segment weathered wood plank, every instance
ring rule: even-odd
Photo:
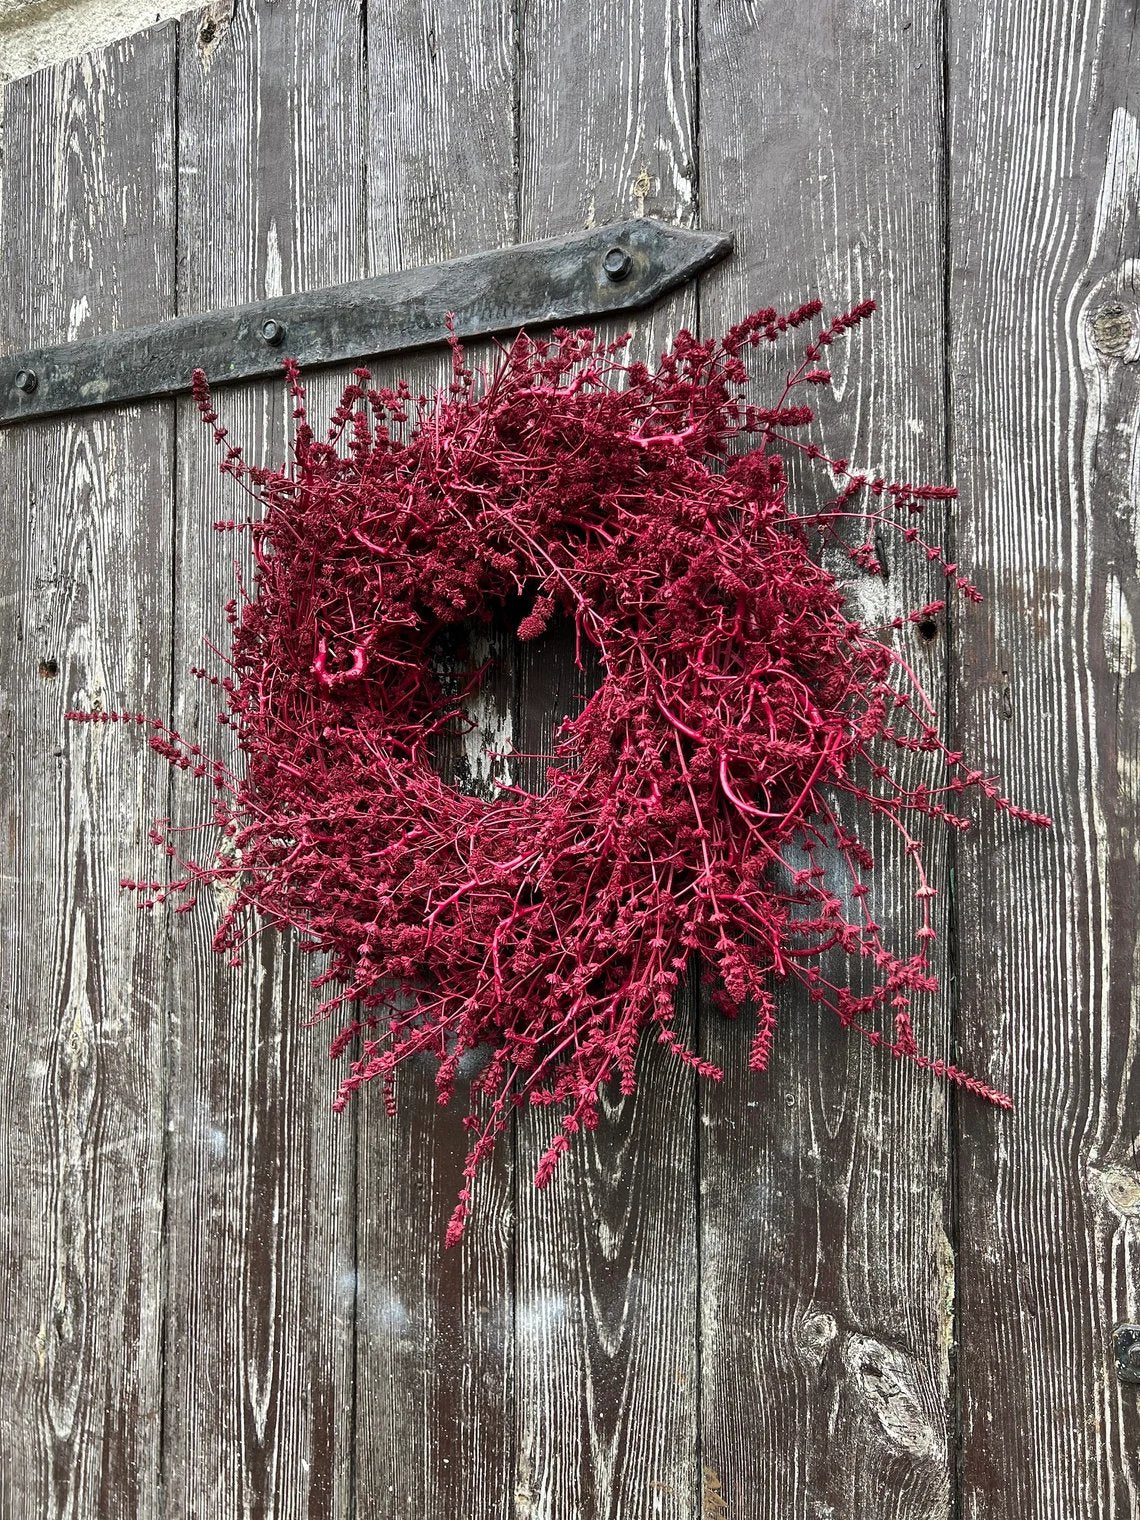
[[[356,1485],[358,1514],[393,1520],[507,1516],[513,1512],[512,1334],[514,1233],[510,1154],[502,1145],[475,1185],[475,1209],[461,1247],[443,1253],[444,1230],[459,1187],[467,1144],[461,1092],[449,1110],[437,1106],[430,1064],[398,1076],[398,1118],[388,1120],[378,1091],[358,1097],[358,1193],[359,1315],[356,1351]],[[410,267],[516,241],[514,150],[515,53],[512,8],[484,0],[472,5],[438,5],[429,0],[371,0],[368,9],[368,173],[370,273]],[[509,746],[510,665],[501,658],[481,701],[472,705],[479,727],[461,744],[440,747],[439,769],[453,783],[487,794],[495,768],[484,752]],[[434,357],[386,364],[377,376],[407,375],[414,392],[446,381],[445,363]],[[470,630],[469,662],[506,654],[503,634]]]
[[[153,870],[143,811],[165,784],[146,746],[117,730],[69,727],[62,716],[70,706],[169,710],[172,414],[169,405],[152,404],[98,417],[40,423],[0,441],[0,490],[6,527],[0,626],[0,677],[5,718],[0,768],[6,816],[0,978],[5,1006],[0,1046],[0,1509],[5,1515],[142,1517],[159,1515],[166,925],[138,912],[118,888],[120,877]],[[3,309],[7,348],[60,340],[171,315],[173,290],[173,28],[166,27],[10,86],[5,92]]]
[[[622,1102],[614,1092],[596,1132],[579,1135],[547,1191],[536,1193],[532,1180],[558,1115],[535,1111],[523,1117],[518,1128],[519,1265],[516,1328],[519,1440],[517,1482],[519,1513],[541,1517],[691,1516],[699,1510],[696,1193],[693,1080],[680,1063],[653,1042],[640,1058],[638,1092]],[[520,92],[520,236],[547,236],[635,212],[690,226],[695,216],[694,8],[689,0],[660,0],[634,7],[537,0],[523,8]],[[572,639],[554,630],[522,655],[516,726],[520,751],[549,755],[556,726],[596,685],[597,675],[574,669]],[[637,357],[652,357],[680,325],[695,325],[696,299],[691,288],[635,323]],[[524,784],[544,790],[545,760],[522,765]]]
[[[788,988],[780,992],[780,1024],[767,1077],[747,1072],[748,1030],[706,1016],[704,1051],[727,1070],[724,1086],[704,1091],[701,1123],[704,1454],[711,1514],[718,1495],[732,1516],[946,1517],[952,1505],[948,1410],[953,1261],[947,1238],[948,1174],[945,1095],[934,1083],[847,1038],[833,1019]],[[702,331],[713,334],[757,304],[791,305],[817,294],[833,312],[871,294],[881,299],[881,315],[828,355],[837,380],[821,404],[831,451],[903,479],[939,479],[944,468],[940,197],[942,37],[935,10],[895,2],[856,7],[824,1],[791,9],[709,1],[702,6],[700,41],[701,207],[704,222],[737,230],[738,255],[702,284]],[[916,930],[910,865],[888,828],[865,827],[859,828],[879,861],[874,915],[900,950]],[[884,621],[940,592],[886,542],[890,581],[856,580],[851,593],[865,618]],[[942,634],[926,649],[913,630],[902,636],[936,703],[944,697]],[[918,1037],[934,1055],[947,1051],[947,1011],[944,999],[915,1008]],[[804,500],[828,485],[818,474],[793,468],[794,488]],[[945,842],[932,839],[926,855],[936,885],[945,876]],[[860,969],[838,955],[829,974],[848,984]],[[781,380],[787,363],[781,352],[761,372]]]
[[[171,1007],[169,1196],[164,1478],[169,1514],[348,1515],[352,1506],[352,1352],[355,1306],[353,1119],[330,1114],[336,1078],[326,1059],[328,1031],[304,1027],[315,998],[307,982],[314,969],[289,938],[270,933],[250,945],[243,970],[234,972],[209,948],[215,915],[200,912],[179,926]],[[179,312],[187,313],[364,276],[361,11],[355,0],[263,1],[179,27]],[[179,404],[175,635],[176,727],[217,744],[212,694],[186,674],[190,664],[215,665],[202,639],[226,646],[222,606],[235,593],[234,556],[246,560],[247,542],[214,533],[213,521],[245,515],[242,494],[218,474],[216,449],[189,402]],[[257,461],[285,458],[291,409],[280,383],[263,382],[227,391],[219,403],[234,436]],[[192,786],[177,787],[174,810],[180,819],[205,822],[209,804]],[[309,386],[314,418],[327,415],[336,377]],[[200,846],[211,854],[220,837],[207,827]]]
[[[999,1074],[1018,1105],[1010,1120],[962,1104],[958,1117],[961,1155],[960,1364],[962,1383],[962,1515],[1132,1517],[1140,1504],[1140,1404],[1136,1389],[1118,1385],[1109,1357],[1113,1324],[1140,1318],[1137,1011],[1138,686],[1135,631],[1140,619],[1137,555],[1140,316],[1140,85],[1135,68],[1136,6],[1118,0],[1002,7],[956,0],[950,5],[953,441],[962,501],[960,556],[981,566],[989,603],[961,629],[961,742],[1023,802],[1055,816],[1054,835],[992,819],[960,848],[960,1036],[971,1056]]]

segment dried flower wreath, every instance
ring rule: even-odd
[[[596,1126],[602,1085],[634,1091],[636,1048],[645,1029],[706,1078],[722,1073],[684,1045],[675,1028],[675,990],[693,959],[700,959],[724,1014],[755,1010],[750,1067],[765,1070],[777,1022],[773,985],[794,977],[849,1030],[997,1104],[1010,1100],[957,1067],[919,1053],[909,1013],[913,993],[930,991],[931,887],[911,821],[919,814],[965,829],[953,799],[975,789],[1017,820],[1049,821],[1015,805],[939,738],[932,709],[900,649],[850,615],[840,585],[819,563],[820,542],[839,543],[865,572],[879,571],[871,532],[893,529],[970,601],[979,593],[915,524],[925,505],[954,495],[952,488],[872,478],[793,435],[814,417],[791,393],[828,382],[827,348],[874,310],[869,300],[818,328],[819,301],[785,315],[757,310],[717,342],[680,333],[655,368],[624,361],[625,340],[602,345],[589,330],[514,340],[491,372],[471,370],[455,337],[451,386],[413,408],[408,386],[380,390],[358,369],[321,440],[309,425],[297,366],[286,365],[296,424],[292,463],[279,470],[248,466],[220,424],[203,375],[195,378],[197,406],[225,453],[221,468],[251,491],[262,509],[251,521],[215,525],[252,534],[254,585],[226,608],[233,633],[226,677],[192,672],[222,689],[245,767],[242,776],[157,720],[130,713],[71,713],[78,720],[147,723],[157,752],[215,788],[215,816],[231,850],[206,865],[186,859],[167,824],[150,833],[185,873],[170,883],[123,881],[149,907],[174,898],[185,914],[204,884],[226,884],[234,894],[213,941],[236,964],[249,916],[299,932],[307,949],[330,957],[314,985],[337,988],[314,1017],[344,1010],[333,1056],[358,1048],[334,1106],[377,1076],[392,1112],[396,1068],[421,1052],[436,1059],[439,1102],[449,1101],[465,1054],[486,1055],[472,1083],[471,1144],[447,1242],[461,1238],[475,1172],[518,1104],[560,1105],[565,1115],[535,1177],[543,1187],[575,1131]],[[601,660],[604,683],[560,729],[544,796],[505,783],[490,801],[448,787],[431,763],[432,741],[466,721],[430,658],[439,630],[482,619],[521,596],[520,640],[535,639],[559,613]],[[888,950],[866,902],[872,857],[836,808],[842,793],[890,822],[913,860],[922,921],[912,955]],[[774,407],[747,405],[744,350],[808,325],[811,334]],[[840,483],[836,496],[808,514],[791,510],[781,448],[822,460]],[[873,988],[858,995],[825,977],[819,958],[833,946],[873,962]],[[935,753],[946,770],[942,786],[905,785],[881,758],[900,751]],[[943,610],[935,601],[909,615],[915,622]]]

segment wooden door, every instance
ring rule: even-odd
[[[210,525],[234,511],[188,402],[154,402],[27,425],[0,435],[4,807],[0,1156],[0,1511],[13,1517],[297,1516],[576,1520],[664,1517],[1053,1520],[1140,1514],[1140,1400],[1111,1367],[1113,1325],[1140,1318],[1140,1166],[1137,1161],[1138,514],[1140,139],[1133,8],[1126,0],[766,3],[762,0],[236,0],[5,87],[3,335],[8,352],[643,214],[736,231],[733,260],[635,322],[637,350],[648,355],[682,324],[714,334],[755,304],[880,297],[882,315],[840,357],[826,419],[846,454],[906,479],[952,478],[963,490],[944,535],[988,593],[982,609],[914,635],[914,656],[966,749],[1057,822],[1051,837],[988,818],[954,849],[930,842],[943,897],[944,994],[922,1013],[927,1047],[954,1051],[1016,1097],[1012,1117],[992,1112],[852,1043],[807,1004],[787,997],[771,1075],[749,1076],[741,1033],[690,998],[686,1017],[728,1080],[702,1091],[657,1048],[645,1052],[640,1090],[578,1147],[547,1194],[530,1187],[545,1125],[527,1118],[483,1178],[466,1243],[444,1256],[440,1237],[461,1167],[461,1129],[417,1077],[404,1082],[397,1124],[367,1099],[340,1120],[300,956],[270,936],[237,976],[210,955],[208,917],[179,923],[134,914],[118,878],[150,871],[145,824],[153,812],[201,821],[195,798],[122,734],[68,729],[63,711],[97,702],[170,714],[184,730],[212,719],[184,672],[219,619],[233,576]],[[522,659],[500,638],[484,738],[538,751],[580,685],[565,648]],[[280,385],[253,383],[224,393],[223,411],[252,458],[281,454],[289,413]],[[877,594],[886,615],[929,597],[915,568],[891,562]],[[339,379],[324,375],[311,389],[318,409]],[[884,839],[883,878],[902,865]]]

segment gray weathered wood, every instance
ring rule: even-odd
[[[973,1058],[998,1074],[1018,1103],[1011,1121],[962,1104],[959,1111],[961,1243],[959,1272],[963,1514],[997,1520],[1075,1515],[1115,1520],[1140,1513],[1140,1398],[1117,1381],[1110,1362],[1113,1324],[1140,1318],[1140,1228],[1137,842],[1140,582],[1137,575],[1137,439],[1140,428],[1140,107],[1135,6],[1118,0],[1002,7],[952,0],[951,21],[953,444],[962,498],[960,557],[981,565],[988,604],[961,626],[961,741],[1021,802],[1055,816],[1054,835],[992,818],[960,847],[960,1037]]]
[[[463,1092],[449,1110],[437,1106],[431,1068],[426,1065],[397,1079],[398,1118],[387,1118],[378,1090],[358,1097],[358,1196],[359,1312],[356,1351],[356,1487],[358,1514],[384,1520],[454,1516],[505,1517],[513,1513],[512,1369],[514,1232],[510,1151],[502,1145],[475,1185],[476,1210],[461,1246],[443,1254],[443,1233],[459,1187],[468,1137],[462,1125]],[[512,8],[489,1],[440,6],[429,0],[371,0],[368,9],[368,176],[370,273],[414,266],[516,241],[513,145],[515,58]],[[507,737],[502,709],[511,673],[500,664],[481,705],[480,727],[458,755],[440,754],[441,769],[454,781],[485,791],[489,776],[480,754],[484,736],[494,749]],[[414,392],[446,380],[445,364],[434,357],[386,365],[377,375],[407,374]],[[485,648],[494,655],[502,646],[492,631]]]
[[[144,836],[152,812],[205,820],[192,785],[174,787],[135,731],[65,727],[67,706],[142,707],[212,733],[214,706],[186,674],[231,592],[234,543],[210,526],[242,511],[188,405],[157,404],[39,423],[0,438],[0,489],[8,520],[0,626],[8,864],[0,874],[0,1149],[0,1514],[86,1518],[231,1514],[562,1520],[656,1516],[1022,1520],[1135,1515],[1140,1491],[1140,1400],[1111,1371],[1112,1324],[1140,1318],[1137,1092],[1137,435],[1140,430],[1140,110],[1129,59],[1135,9],[1118,0],[950,1],[948,50],[939,20],[900,1],[778,10],[738,0],[458,5],[447,0],[242,0],[154,32],[6,89],[2,337],[7,352],[454,257],[638,213],[741,232],[736,260],[634,326],[638,356],[652,355],[681,322],[713,334],[756,303],[880,296],[882,314],[833,360],[838,398],[819,397],[839,452],[907,478],[943,478],[950,457],[965,495],[950,529],[990,602],[953,619],[961,742],[1018,797],[1057,815],[1053,837],[991,818],[956,848],[960,1059],[1016,1096],[1013,1118],[946,1096],[932,1081],[854,1044],[800,998],[785,996],[770,1077],[747,1075],[748,1029],[688,1010],[729,1080],[703,1093],[655,1047],[642,1053],[643,1087],[572,1151],[546,1194],[531,1187],[551,1116],[527,1116],[482,1176],[466,1244],[440,1253],[466,1146],[458,1109],[438,1110],[427,1068],[402,1075],[394,1124],[371,1092],[333,1121],[326,1031],[305,1029],[310,964],[271,934],[234,973],[209,951],[209,922],[139,916],[117,889],[120,875],[160,873]],[[542,787],[544,762],[487,750],[548,751],[553,726],[593,684],[556,630],[520,655],[505,618],[448,659],[496,658],[467,734],[440,744],[441,772],[488,795],[496,773]],[[280,387],[253,384],[224,395],[225,418],[252,458],[281,458],[290,422]],[[941,589],[888,547],[889,583],[851,580],[858,606],[881,619]],[[879,830],[878,916],[908,943],[904,856]],[[932,695],[946,706],[946,639],[904,637]],[[917,1017],[930,1053],[946,1050],[954,1008],[946,997]],[[443,370],[423,358],[377,371],[434,386]],[[318,423],[337,390],[331,374],[309,386]],[[942,884],[951,864],[937,839],[927,857]],[[950,276],[952,388],[943,355]]]
[[[209,947],[215,914],[206,912],[178,923],[171,1005],[164,1478],[169,1515],[343,1516],[352,1509],[352,1353],[355,1306],[353,1118],[329,1112],[337,1077],[326,1061],[328,1031],[304,1027],[316,999],[307,983],[314,965],[274,933],[252,939],[242,970],[235,973]],[[365,273],[361,179],[361,13],[355,0],[239,5],[228,29],[204,42],[192,19],[180,25],[178,310],[187,313],[360,277]],[[245,515],[243,494],[218,472],[216,447],[189,402],[179,405],[175,636],[176,727],[219,745],[214,694],[186,673],[193,663],[217,667],[202,638],[226,647],[223,604],[235,593],[234,557],[246,561],[248,543],[214,533],[212,522]],[[291,406],[279,381],[230,390],[218,400],[233,435],[258,460],[285,458]],[[174,793],[177,818],[205,822],[210,814],[203,790],[184,783]],[[314,417],[327,416],[335,376],[309,385]],[[220,838],[207,826],[197,841],[209,858]]]
[[[148,1517],[159,1515],[166,926],[162,919],[138,914],[117,883],[153,869],[145,816],[166,782],[145,744],[115,729],[69,726],[62,715],[70,707],[145,708],[165,715],[169,704],[172,415],[159,403],[92,418],[39,424],[0,442],[0,496],[6,528],[0,639],[5,860],[0,881],[0,971],[4,1008],[0,1037],[0,1508],[5,1516]],[[169,26],[6,88],[3,309],[6,349],[169,316],[173,292],[173,28]]]
[[[690,1072],[653,1042],[641,1054],[638,1092],[622,1102],[615,1092],[603,1105],[605,1119],[597,1131],[579,1136],[544,1193],[533,1190],[535,1170],[558,1115],[535,1111],[521,1120],[518,1135],[519,1276],[516,1327],[519,1438],[517,1488],[519,1513],[548,1519],[658,1516],[689,1520],[699,1509],[697,1298],[698,1291],[693,1082]],[[688,0],[660,0],[638,7],[537,0],[524,7],[520,45],[520,236],[545,236],[634,211],[689,226],[695,217],[694,9]],[[598,677],[574,669],[572,642],[553,631],[523,654],[517,726],[521,751],[548,755],[556,725],[579,705]],[[690,289],[636,324],[635,357],[657,354],[677,327],[695,325],[695,293]],[[523,766],[525,784],[543,789],[545,761]],[[691,1016],[679,1029],[691,1038]]]
[[[767,1076],[747,1072],[748,1029],[705,1016],[705,1052],[726,1069],[726,1082],[703,1093],[701,1126],[703,1451],[711,1505],[718,1491],[730,1515],[942,1518],[950,1513],[952,1460],[948,1408],[953,1260],[947,1234],[946,1097],[936,1083],[847,1037],[833,1017],[788,987],[779,996],[780,1023]],[[758,304],[790,307],[815,294],[834,312],[872,294],[881,299],[881,314],[829,354],[837,400],[816,394],[826,426],[814,435],[838,454],[904,479],[940,479],[944,469],[940,198],[942,37],[935,10],[902,4],[765,7],[734,0],[702,5],[700,42],[701,206],[704,221],[737,229],[739,254],[702,283],[702,332],[715,333]],[[887,827],[867,827],[859,830],[879,859],[874,912],[895,947],[908,950],[915,928],[910,865]],[[886,541],[889,582],[855,577],[851,595],[869,621],[884,621],[942,589]],[[944,697],[942,637],[926,650],[912,628],[901,636],[938,704]],[[932,1055],[947,1053],[945,997],[915,1008],[916,1031]],[[793,467],[793,490],[802,502],[828,486],[822,471]],[[946,845],[935,836],[926,853],[935,883],[942,886]],[[858,978],[859,966],[838,955],[829,974],[844,985]],[[781,349],[761,371],[781,382],[787,363]]]

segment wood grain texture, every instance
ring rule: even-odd
[[[444,1229],[459,1189],[468,1136],[462,1125],[463,1095],[447,1110],[437,1106],[431,1063],[399,1074],[397,1119],[386,1117],[379,1091],[360,1094],[358,1106],[358,1230],[359,1312],[356,1351],[356,1495],[359,1515],[395,1520],[410,1516],[508,1516],[513,1510],[513,1226],[511,1154],[502,1145],[475,1184],[475,1209],[461,1247],[443,1253]],[[514,149],[515,45],[512,8],[486,0],[460,6],[429,0],[370,0],[368,11],[368,172],[370,273],[424,264],[516,241]],[[447,779],[488,796],[494,768],[484,752],[508,747],[512,668],[501,657],[473,711],[479,727],[461,743],[443,747],[437,759]],[[437,355],[377,367],[377,377],[407,376],[415,394],[445,380],[446,362]],[[506,654],[502,631],[469,629],[467,660]]]
[[[329,1112],[337,1077],[326,1062],[328,1031],[305,1026],[316,999],[307,982],[315,969],[288,937],[254,936],[240,971],[231,970],[209,947],[216,914],[198,913],[179,923],[171,1013],[164,1481],[169,1515],[342,1516],[352,1509],[352,1354],[355,1308],[354,1121]],[[191,21],[179,27],[179,311],[186,313],[357,278],[365,273],[362,185],[362,17],[355,0],[298,0],[288,5],[240,5],[208,33]],[[218,452],[190,402],[179,404],[175,639],[176,727],[218,749],[217,700],[187,673],[192,664],[219,669],[202,640],[227,646],[222,607],[235,592],[234,556],[248,576],[248,543],[213,531],[213,521],[246,515],[242,492],[217,473]],[[285,458],[291,405],[280,382],[258,382],[219,394],[225,422],[253,460]],[[203,825],[198,848],[209,858],[220,843],[203,789],[181,784],[174,795],[178,819]],[[328,417],[335,375],[308,384],[314,418]]]
[[[989,605],[962,627],[960,693],[962,740],[987,770],[998,770],[1017,799],[1055,816],[1053,835],[992,820],[960,849],[961,1039],[1012,1091],[1018,1110],[1005,1124],[964,1104],[960,1110],[962,1515],[1134,1517],[1140,1512],[1140,1397],[1111,1371],[1110,1335],[1116,1321],[1140,1319],[1137,1011],[1138,601],[1138,525],[1140,138],[1136,7],[1121,0],[1002,7],[951,0],[953,444],[962,497],[961,556],[982,566]]]
[[[697,1435],[697,1257],[693,1081],[689,1072],[654,1044],[640,1052],[638,1092],[630,1099],[607,1098],[599,1130],[578,1136],[546,1192],[532,1188],[538,1159],[551,1140],[556,1115],[538,1110],[521,1118],[518,1132],[518,1300],[516,1317],[519,1441],[517,1477],[518,1514],[547,1520],[693,1516],[699,1508],[701,1479]],[[635,212],[690,226],[695,214],[694,15],[690,0],[654,0],[634,5],[535,0],[523,6],[520,42],[520,237],[551,236]],[[522,655],[516,728],[520,750],[549,755],[555,728],[596,685],[597,673],[574,668],[572,633],[560,640],[556,630]],[[695,294],[691,288],[633,323],[637,358],[658,353],[679,326],[696,324]],[[544,790],[545,760],[522,764],[523,783]],[[685,998],[679,1030],[692,1037],[692,1011]]]
[[[747,1072],[748,1031],[710,1014],[704,1019],[704,1052],[727,1070],[723,1085],[703,1091],[701,1108],[703,1462],[729,1515],[944,1518],[951,1510],[952,1456],[948,1415],[953,1258],[947,1234],[949,1169],[944,1094],[934,1082],[849,1038],[828,1014],[788,987],[780,994],[780,1024],[767,1077]],[[829,352],[833,394],[817,397],[824,425],[816,436],[835,453],[899,479],[942,479],[944,450],[941,270],[942,37],[934,10],[887,1],[872,6],[820,3],[790,9],[711,0],[702,5],[700,34],[701,212],[704,224],[735,229],[737,256],[702,284],[702,332],[715,334],[756,306],[772,303],[785,310],[816,294],[833,313],[873,294],[882,306],[875,320]],[[916,927],[910,864],[889,830],[851,812],[878,861],[875,913],[893,946],[907,950]],[[849,579],[850,597],[864,619],[875,624],[932,599],[942,589],[884,538],[889,580]],[[912,628],[898,638],[938,705],[944,700],[944,637],[925,647]],[[947,1005],[944,997],[915,1005],[918,1039],[935,1056],[948,1051]],[[793,492],[804,503],[828,487],[820,472],[792,467]],[[934,836],[925,851],[936,886],[945,885],[945,843]],[[781,384],[788,360],[782,349],[757,366],[758,375]],[[829,973],[841,986],[859,981],[860,967],[837,954]],[[834,572],[853,576],[841,556]]]
[[[139,915],[117,886],[121,876],[151,871],[146,822],[159,777],[145,743],[117,729],[69,726],[62,715],[70,707],[169,709],[172,412],[154,404],[30,427],[0,439],[0,492],[6,525],[0,643],[5,861],[0,879],[2,1022],[0,1036],[0,1510],[6,1516],[154,1516],[159,1514],[166,925]],[[8,87],[5,93],[4,339],[9,349],[165,317],[172,313],[174,105],[171,92],[173,31],[168,27]]]
[[[988,818],[950,856],[936,837],[927,854],[943,898],[957,993],[919,1011],[923,1041],[1013,1091],[1018,1113],[1006,1119],[854,1044],[801,998],[785,996],[770,1077],[746,1073],[748,1035],[689,1002],[684,1018],[729,1078],[704,1092],[655,1047],[643,1051],[640,1091],[573,1149],[544,1195],[531,1187],[551,1116],[527,1116],[483,1175],[464,1247],[440,1251],[466,1148],[460,1112],[437,1109],[428,1068],[406,1074],[395,1124],[372,1094],[334,1122],[325,1031],[304,1028],[311,965],[271,934],[232,972],[209,949],[210,922],[135,915],[117,882],[154,868],[144,826],[155,810],[203,824],[208,814],[130,734],[64,725],[69,706],[143,707],[211,736],[214,706],[186,673],[232,592],[231,541],[211,529],[242,508],[187,404],[122,408],[0,433],[0,495],[9,523],[0,594],[0,772],[8,823],[0,892],[0,1515],[145,1520],[216,1514],[494,1520],[767,1520],[1043,1520],[1140,1516],[1140,1396],[1111,1372],[1112,1326],[1140,1319],[1137,817],[1140,812],[1140,124],[1135,6],[1122,0],[947,0],[947,20],[898,0],[776,8],[744,0],[476,0],[220,0],[198,16],[6,87],[2,334],[9,351],[440,259],[638,212],[737,232],[737,255],[723,270],[634,322],[636,354],[651,356],[682,323],[713,334],[755,304],[880,297],[881,315],[835,358],[825,435],[856,461],[908,479],[956,477],[964,496],[948,527],[958,559],[979,569],[989,603],[949,622],[928,642],[908,629],[905,645],[938,705],[955,700],[960,744],[1058,823],[1052,836]],[[520,655],[508,616],[439,659],[494,663],[466,734],[439,746],[440,771],[486,796],[501,773],[540,789],[554,725],[597,682],[556,630]],[[281,458],[290,418],[277,385],[226,391],[221,410],[251,458]],[[849,582],[862,614],[883,621],[941,589],[884,544],[890,579]],[[877,912],[904,946],[917,920],[896,905],[907,862],[880,830]],[[427,389],[443,372],[431,357],[377,369]],[[318,422],[339,386],[332,374],[309,386]]]

